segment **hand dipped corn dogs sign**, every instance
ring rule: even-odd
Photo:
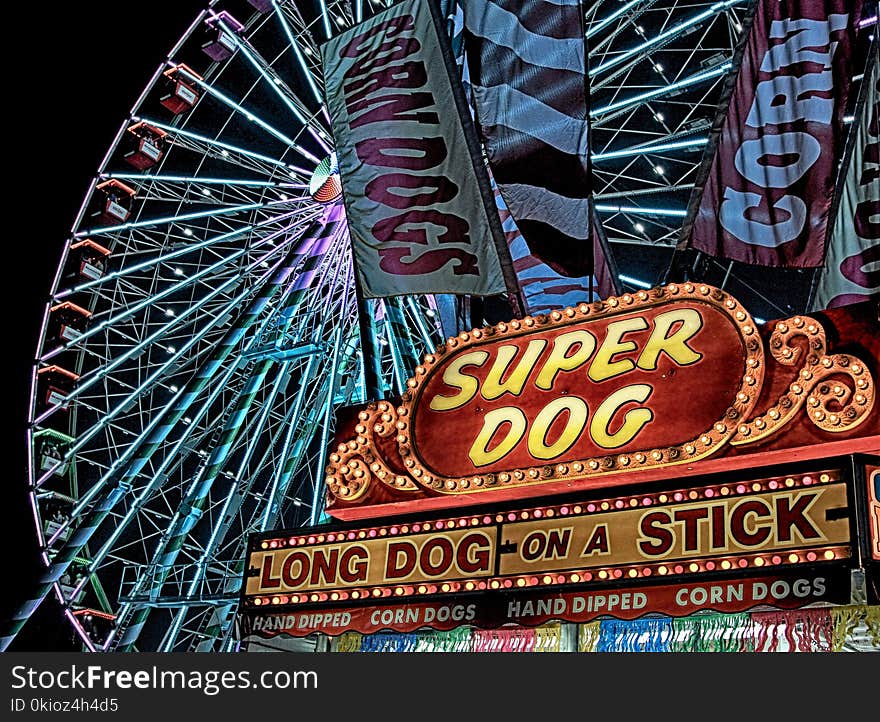
[[[556,592],[536,590],[480,596],[476,598],[427,602],[380,600],[370,606],[343,606],[330,609],[288,609],[281,611],[272,606],[243,616],[244,635],[305,637],[314,632],[335,635],[352,630],[367,634],[389,629],[398,632],[412,632],[425,627],[448,631],[464,624],[490,629],[508,624],[534,626],[557,620],[584,624],[604,616],[620,619],[636,619],[649,613],[675,617],[682,617],[709,610],[731,614],[767,604],[780,609],[794,609],[810,604],[846,603],[849,579],[846,570],[834,568],[816,572],[805,572],[735,579],[631,587],[584,592]]]
[[[485,629],[511,624],[534,626],[557,620],[585,624],[599,618],[635,619],[650,613],[680,618],[701,611],[738,613],[766,604],[779,609],[792,609],[816,603],[839,604],[848,602],[849,581],[847,570],[835,566],[818,572],[791,571],[786,574],[722,580],[644,585],[637,589],[613,587],[590,591],[554,591],[537,589],[421,602],[417,601],[378,600],[370,606],[339,605],[329,608],[288,608],[281,611],[276,605],[253,610],[242,618],[244,636],[257,635],[267,639],[278,635],[307,636],[317,631],[334,636],[352,630],[365,634],[387,630],[411,632],[428,627],[437,630],[450,630],[465,624]]]
[[[424,358],[402,399],[381,401],[360,409],[351,423],[339,422],[327,470],[328,512],[342,519],[367,518],[388,510],[401,514],[408,501],[422,509],[534,496],[668,477],[712,457],[741,457],[774,444],[812,446],[837,439],[870,438],[863,452],[879,445],[874,379],[880,326],[868,311],[839,325],[863,346],[847,346],[858,353],[834,353],[825,327],[840,341],[847,340],[831,320],[802,316],[776,322],[771,329],[761,329],[734,297],[705,284],[675,284],[462,333]]]

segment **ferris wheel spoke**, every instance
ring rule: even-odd
[[[209,616],[203,629],[198,633],[195,651],[199,652],[214,651],[231,651],[233,640],[231,636],[232,628],[232,621],[237,605],[234,601],[233,603],[212,606],[208,611]],[[234,598],[238,596],[241,585],[241,575],[244,569],[246,551],[242,548],[236,548],[229,556],[237,561],[222,584],[226,598]],[[168,648],[172,648],[174,641],[169,639]],[[184,615],[186,608],[182,607],[180,613]],[[215,647],[217,641],[221,644],[219,648]]]
[[[188,188],[193,185],[220,185],[234,187],[247,187],[292,190],[307,190],[309,185],[290,181],[262,180],[231,178],[216,178],[200,176],[186,176],[162,174],[107,172],[99,176],[104,179],[114,178],[124,180],[147,181],[153,181],[170,184],[181,184]]]
[[[229,215],[262,209],[283,204],[283,200],[273,200],[271,201],[216,208],[209,210],[163,217],[158,218],[100,227],[90,228],[78,231],[73,235],[77,238],[84,238],[137,229],[149,228],[157,226],[165,226],[191,220]]]
[[[441,339],[437,333],[436,327],[433,333],[425,320],[424,313],[413,296],[407,296],[404,301],[410,312],[410,316],[419,334],[422,347],[423,347],[426,354],[436,347]]]
[[[234,362],[227,373],[225,378],[215,387],[215,391],[201,409],[200,416],[207,412],[214,398],[222,391],[229,379],[229,376],[236,370],[236,365]],[[106,513],[115,504],[118,499],[114,499],[116,490],[126,488],[126,483],[116,485],[118,486],[108,495],[98,508],[103,513],[100,520],[106,517]],[[153,477],[149,487],[154,487],[164,469],[160,469]],[[178,448],[185,443],[188,432],[184,432],[184,436],[176,443]],[[112,538],[102,551],[102,554],[111,547],[116,538]],[[94,530],[98,526],[93,519],[91,523],[86,525],[86,528]],[[143,499],[152,488],[149,488],[140,495]],[[176,457],[173,453],[165,457],[166,461]],[[124,528],[127,524],[124,523],[119,525],[118,530]],[[77,536],[80,532],[79,528],[74,536]],[[189,427],[194,429],[194,424]],[[131,513],[127,516],[130,520]],[[136,505],[133,509],[137,509]]]
[[[5,649],[29,617],[36,609],[48,593],[54,588],[60,599],[67,601],[57,582],[69,568],[130,487],[123,482],[110,489],[89,511],[85,517],[79,515],[85,507],[84,500],[80,502],[81,509],[74,509],[70,519],[76,518],[78,522],[67,540],[55,554],[50,555],[47,569],[41,577],[34,592],[19,608],[8,621],[0,639],[0,645]],[[96,497],[103,486],[95,485],[88,495],[91,502]],[[217,385],[214,392],[218,396],[223,391],[223,383]],[[236,365],[232,363],[228,374],[234,373]],[[46,546],[51,545],[51,539]],[[77,588],[82,588],[85,582]]]
[[[331,412],[336,405],[336,398],[341,376],[339,352],[343,349],[343,365],[347,365],[355,348],[352,342],[352,337],[356,332],[354,321],[349,317],[349,327],[344,333],[342,324],[336,327],[333,339],[330,373],[326,378],[326,388],[323,402],[324,412],[317,461],[314,468],[311,521],[317,524],[320,504],[318,496],[324,476],[327,452],[333,419]],[[274,523],[281,509],[281,501],[286,494],[296,466],[289,461],[285,465],[286,475],[273,482],[273,488],[263,521],[263,530],[268,523]],[[341,287],[341,295],[338,301],[341,310],[352,306],[353,284],[353,270],[350,264],[338,264],[336,270],[335,287]],[[301,452],[297,451],[294,457],[299,458]]]
[[[694,103],[686,103],[676,100],[666,100],[667,107],[683,111],[681,119],[677,125],[680,129],[672,136],[680,137],[695,132],[707,130],[712,126],[707,116],[713,111],[715,106],[710,100],[715,97],[715,91],[717,84],[707,88],[703,95]]]
[[[620,170],[614,173],[611,177],[606,186],[597,191],[596,195],[604,197],[610,193],[615,193],[613,189],[624,182],[631,180],[642,180],[634,172],[630,173],[627,172],[637,161],[631,160],[626,169]],[[641,192],[655,192],[665,188],[655,181],[652,181],[651,185],[647,189],[644,186],[646,182],[643,182],[643,187],[638,190]],[[627,197],[629,195],[627,191],[615,191]],[[605,173],[597,173],[597,178],[605,177]]]
[[[242,115],[249,121],[260,127],[272,136],[294,150],[304,158],[317,164],[320,159],[289,137],[261,118],[252,111],[245,108],[216,88],[185,69],[181,69],[180,73],[189,80],[203,89],[206,93],[236,112]]]
[[[189,242],[184,245],[180,245],[173,250],[143,261],[108,272],[99,278],[79,284],[69,289],[56,292],[53,296],[53,302],[110,284],[128,275],[139,273],[197,252],[214,245],[220,245],[237,239],[254,231],[261,230],[266,226],[277,225],[278,221],[291,217],[294,213],[289,213],[282,216],[266,219],[258,223],[245,225],[222,234],[208,237],[203,240],[193,243]],[[268,241],[273,239],[279,234],[275,233]]]
[[[384,321],[383,326],[388,349],[390,353],[392,364],[394,387],[396,393],[401,394],[406,390],[406,381],[414,375],[414,367],[413,358],[407,349],[412,349],[414,345],[397,299],[384,299]]]
[[[590,111],[590,117],[597,126],[617,118],[624,111],[632,107],[658,98],[665,97],[684,89],[722,76],[728,72],[732,65],[730,61],[726,61],[708,70],[702,71],[683,79],[667,85],[622,99]]]
[[[227,529],[231,527],[232,519],[238,512],[260,475],[256,470],[269,467],[278,468],[279,462],[273,458],[273,450],[278,448],[281,436],[297,426],[294,422],[299,413],[299,406],[292,406],[285,414],[273,433],[273,437],[263,453],[263,457],[251,473],[245,473],[256,444],[257,435],[249,432],[248,437],[252,439],[234,477],[241,480],[240,485],[233,485],[223,507],[222,518],[226,521],[218,528],[218,532],[212,539],[218,540],[224,537]],[[136,610],[135,605],[126,603],[122,608],[118,617],[124,622],[117,626],[107,640],[104,649],[109,648],[120,629],[129,627],[129,615]],[[238,574],[227,579],[226,591],[238,591]],[[270,407],[268,403],[259,417],[258,428],[262,428],[269,416]],[[243,564],[243,551],[239,550],[231,557],[237,560],[235,570],[240,572]],[[243,532],[238,535],[238,545],[246,536],[247,532]],[[285,374],[281,373],[275,388],[279,388]],[[311,369],[313,364],[311,356],[307,364],[307,369]],[[299,386],[304,394],[307,385],[303,383]],[[205,553],[213,547],[209,543]],[[285,368],[289,362],[283,362]],[[154,577],[152,573],[146,576]]]
[[[227,205],[258,202],[262,202],[271,197],[267,192],[274,193],[274,200],[282,201],[287,208],[294,208],[298,205],[311,205],[315,203],[301,183],[285,183],[277,181],[255,181],[209,178],[201,181],[197,178],[167,178],[159,177],[143,184],[138,191],[138,200],[143,204],[174,203],[192,206],[208,204],[222,204]]]
[[[616,183],[622,180],[636,181],[641,179],[648,188],[643,188],[639,190],[658,190],[667,186],[665,185],[655,172],[654,177],[649,181],[641,177],[639,167],[644,159],[640,157],[631,158],[624,168],[616,173],[614,179]],[[650,164],[653,169],[655,164]]]
[[[283,385],[287,383],[291,373],[292,361],[283,361],[278,367],[274,384],[259,414],[254,416],[244,434],[248,442],[236,472],[232,474],[232,483],[218,514],[219,521],[214,526],[203,554],[196,564],[196,572],[189,590],[190,595],[194,594],[216,549],[223,541],[231,525],[232,517],[237,511],[236,499],[241,499],[239,485],[246,476],[245,471],[255,450],[257,441],[262,437],[268,416]],[[297,401],[290,415],[291,420],[300,416],[301,402]],[[316,357],[312,354],[308,359],[305,374],[308,378]],[[304,392],[306,387],[301,385],[298,399]],[[289,424],[289,428],[293,428],[294,424]]]
[[[656,0],[629,0],[608,14],[590,22],[585,34],[586,39],[590,40],[616,20],[622,19],[617,30],[607,34],[602,40],[601,44],[597,43],[592,43],[588,45],[591,51],[611,42],[621,30],[635,21],[642,13],[646,11],[658,1]],[[588,11],[595,19],[602,7],[595,7],[592,12]],[[597,6],[601,6],[605,3],[597,3]]]
[[[687,69],[694,66],[698,61],[698,56],[702,56],[706,62],[711,62],[713,55],[720,57],[726,55],[719,51],[717,56],[715,52],[706,59],[706,54],[712,51],[707,45],[708,39],[713,30],[716,23],[722,21],[722,16],[717,16],[713,21],[705,24],[700,31],[700,36],[691,48],[687,49],[684,60],[678,64],[678,66],[670,79],[665,75],[666,69],[662,68],[658,71],[661,76],[667,83],[679,81],[685,73]]]
[[[299,421],[291,440],[282,450],[277,459],[275,469],[280,469],[280,473],[273,473],[271,485],[266,487],[264,495],[270,502],[259,509],[255,509],[250,522],[247,526],[248,533],[264,531],[275,526],[282,510],[282,499],[290,494],[289,488],[294,478],[299,478],[299,485],[293,497],[307,496],[312,501],[315,482],[315,474],[323,475],[323,468],[318,469],[319,463],[309,464],[309,451],[325,417],[327,406],[333,407],[332,389],[329,376],[325,373],[318,374],[318,370],[314,368],[305,404],[300,410]],[[307,479],[300,478],[303,473],[312,475],[313,480],[310,485]],[[305,506],[311,509],[310,520],[315,514],[315,508],[311,503]],[[338,371],[333,371],[334,378]]]
[[[297,39],[277,0],[271,0],[275,11],[275,15],[288,41],[305,79],[317,103],[323,108],[324,104],[323,94],[315,80],[321,77],[316,71],[309,67],[304,56],[304,49],[300,48],[301,41]],[[305,46],[310,54],[314,54],[314,50],[306,44]],[[325,110],[325,117],[329,120]]]
[[[334,245],[337,249],[342,245],[340,241],[346,230],[344,222],[344,206],[339,202],[325,210],[325,224],[322,231],[304,254],[302,266],[285,300],[285,314],[290,322],[298,311],[309,297],[310,293],[316,290],[314,287],[315,281],[321,277],[322,268],[333,265],[333,272],[338,273],[344,269],[350,268],[350,263],[327,264],[328,252]]]
[[[152,586],[147,593],[152,595],[160,593],[168,571],[173,566],[186,539],[204,513],[212,487],[227,460],[230,451],[244,423],[245,418],[273,363],[267,359],[255,370],[238,396],[217,441],[213,446],[207,460],[196,473],[196,477],[186,494],[166,533],[162,538],[153,557],[153,566],[159,569],[159,574],[151,575]],[[183,615],[178,614],[169,629],[168,635],[174,639],[183,621]],[[129,637],[126,643],[131,644],[133,640]],[[190,595],[196,587],[190,586]],[[165,651],[162,644],[159,651]],[[141,591],[136,587],[134,593]]]
[[[593,67],[602,65],[622,51],[615,47],[615,42],[624,32],[628,33],[634,31],[641,37],[645,37],[642,27],[637,22],[641,16],[648,12],[659,0],[644,0],[636,5],[626,17],[616,16],[615,19],[619,21],[614,29],[609,31],[598,37],[595,36],[611,24],[606,23],[598,30],[587,35],[587,41],[590,63]],[[610,82],[607,78],[602,84]],[[619,78],[619,72],[614,76]]]
[[[188,405],[210,381],[220,366],[229,356],[256,323],[270,301],[286,284],[303,258],[304,249],[309,249],[324,227],[319,223],[314,223],[304,233],[297,245],[288,253],[270,279],[259,288],[255,296],[233,326],[216,346],[214,356],[199,368],[183,390],[176,396],[159,418],[161,423],[156,424],[140,446],[137,452],[121,474],[119,483],[126,484],[147,464],[152,453],[163,441],[186,412]]]
[[[56,465],[49,469],[36,481],[37,488],[52,476],[57,466],[70,461],[90,440],[98,434],[130,404],[144,393],[169,371],[178,358],[182,357],[201,340],[200,335],[193,335],[186,344],[147,378],[123,401],[108,410],[103,419],[77,438]],[[243,302],[269,281],[282,265],[280,260],[262,276],[256,287],[247,287],[237,296],[231,300],[223,311],[215,315],[202,329],[202,335],[217,326]],[[158,423],[159,418],[155,417],[148,428]],[[116,463],[122,462],[121,457]]]
[[[272,91],[276,95],[319,145],[328,153],[332,150],[325,132],[323,128],[313,125],[314,117],[303,107],[299,107],[296,96],[290,90],[282,79],[251,45],[231,30],[225,22],[221,20],[219,24],[226,29],[234,45],[261,77]]]
[[[627,213],[635,215],[662,217],[683,218],[687,212],[683,209],[655,207],[626,206],[606,204],[596,204],[596,209],[601,213]]]
[[[102,498],[98,499],[81,525],[74,530],[70,540],[59,551],[56,558],[59,565],[64,563],[64,568],[58,571],[58,576],[66,570],[75,555],[79,553],[109,516],[111,512],[129,491],[132,485],[124,483],[111,487]],[[168,453],[146,489],[142,491],[129,510],[122,521],[118,522],[114,532],[91,561],[91,572],[104,559],[136,513],[140,509],[140,505],[160,483],[164,469],[176,456]],[[225,384],[229,382],[236,371],[236,364],[232,363],[202,405],[193,415],[196,422],[210,410],[212,404],[224,390]],[[194,422],[187,425],[181,437],[175,444],[172,450],[176,452],[185,445],[196,427]],[[74,595],[80,590],[76,588]],[[56,566],[55,559],[52,566]]]
[[[330,373],[327,378],[323,405],[324,413],[321,422],[321,429],[316,462],[314,463],[312,498],[310,521],[313,525],[317,524],[323,507],[321,501],[321,493],[323,489],[324,476],[333,424],[333,412],[340,379],[339,357],[340,349],[347,350],[351,347],[343,334],[343,330],[341,326],[336,332],[331,361]],[[267,508],[263,529],[269,528],[267,522],[275,525],[281,506],[281,502],[293,477],[293,464],[286,477],[277,484],[273,490],[272,502]]]
[[[221,378],[221,382],[215,386],[194,413],[182,436],[172,444],[162,462],[154,471],[146,483],[139,487],[136,496],[126,512],[117,520],[114,530],[93,558],[93,566],[97,567],[111,552],[115,548],[131,522],[146,508],[146,503],[157,494],[174,466],[182,464],[181,450],[190,445],[196,432],[197,426],[209,413],[220,395],[224,391],[223,386],[232,381],[238,369],[233,362]],[[196,439],[196,446],[204,442],[208,432],[200,439]],[[173,519],[174,511],[170,510],[168,521]],[[168,528],[165,526],[161,533]]]
[[[145,592],[150,598],[160,595],[166,576],[161,570],[169,570],[174,564],[187,538],[203,510],[216,471],[225,459],[225,452],[221,451],[214,466],[208,461],[208,468],[193,486],[182,508],[192,510],[185,516],[181,514],[171,526],[171,531],[156,551],[153,564],[159,568],[159,573],[150,575],[152,586]],[[267,517],[277,510],[281,490],[286,490],[295,467],[291,462],[299,457],[299,453],[291,453],[293,438],[307,438],[301,423],[288,423],[284,442],[280,454],[285,463],[276,465],[265,506]],[[119,645],[124,649],[130,649],[137,639],[149,615],[149,607],[145,606],[134,612],[133,620],[128,624]],[[159,649],[172,649],[178,633],[185,620],[189,607],[183,606],[177,611]],[[307,386],[302,383],[291,413],[291,420],[300,417]],[[331,363],[329,376],[325,382],[330,390],[327,394],[332,394],[336,369],[334,357]],[[202,580],[197,567],[197,572],[190,584],[189,595],[193,594]],[[305,374],[309,377],[318,356],[310,355]],[[327,407],[319,397],[310,407],[314,408]],[[227,448],[226,444],[222,441],[214,450]],[[204,549],[204,556],[210,552],[210,545]],[[338,350],[338,345],[334,345],[334,355]],[[224,431],[224,439],[229,431]]]
[[[342,325],[335,327],[332,346],[333,350],[329,377],[323,375],[321,390],[316,398],[311,401],[310,407],[314,409],[323,407],[325,411],[322,421],[321,439],[318,448],[318,458],[314,467],[311,520],[316,524],[318,507],[317,494],[322,482],[332,420],[329,410],[337,405],[337,401],[344,403],[351,399],[336,400],[336,396],[342,371],[355,356],[357,345],[355,341],[357,330],[353,315],[349,310],[346,321],[348,328],[344,331]],[[274,523],[281,510],[281,500],[286,496],[288,488],[308,446],[307,442],[313,432],[307,431],[300,434],[293,452],[283,454],[284,468],[281,476],[273,480],[273,485],[269,503],[259,528],[264,530]],[[337,302],[341,317],[346,318],[344,308],[351,309],[351,302],[353,278],[351,264],[344,264],[345,274],[340,279],[339,270],[342,266],[337,264],[336,286],[341,288],[341,294]],[[342,360],[338,357],[341,346],[344,350]],[[312,429],[318,420],[311,420]],[[297,407],[301,405],[298,396]]]
[[[331,38],[333,33],[330,24],[330,19],[327,4],[324,0],[318,0],[319,4],[324,31],[327,39]]]
[[[254,468],[244,489],[240,491],[235,502],[236,507],[239,512],[247,494],[252,493],[257,481],[265,475],[270,479],[275,479],[276,470],[299,465],[302,448],[295,455],[282,453],[284,441],[292,429],[296,431],[299,438],[308,438],[312,432],[309,419],[303,416],[303,408],[314,408],[325,375],[318,365],[324,357],[312,353],[306,360],[305,366],[300,372],[295,401],[283,414],[273,433],[272,442],[265,450]],[[259,531],[265,519],[262,505],[253,508],[249,521],[245,522],[242,528],[243,532],[234,543],[241,545],[248,533]],[[260,492],[261,499],[266,496],[268,487]],[[286,478],[286,472],[282,471],[282,479]]]
[[[680,184],[665,186],[658,186],[651,188],[643,188],[636,191],[618,191],[595,193],[594,200],[610,200],[616,198],[633,198],[641,196],[655,195],[665,193],[672,193],[680,191],[690,191],[693,187],[694,183],[678,183]]]
[[[699,130],[695,128],[668,135],[664,138],[660,138],[660,143],[654,137],[634,146],[624,147],[593,155],[594,169],[597,178],[602,178],[605,185],[601,187],[597,186],[596,196],[604,196],[610,192],[614,192],[640,194],[644,189],[628,188],[624,191],[615,191],[621,180],[627,180],[626,173],[632,165],[633,159],[642,158],[648,161],[651,154],[659,155],[661,160],[679,163],[685,167],[674,183],[670,174],[670,185],[680,184],[697,170],[693,159],[687,159],[687,155],[701,152],[708,142],[707,136],[689,137]],[[624,167],[615,169],[616,161],[629,159]],[[646,176],[640,176],[639,180],[651,185]],[[648,188],[649,193],[654,189]]]
[[[209,293],[197,302],[190,305],[181,313],[142,340],[130,345],[127,349],[110,362],[102,364],[89,374],[81,375],[75,388],[59,402],[34,420],[34,424],[39,424],[60,406],[75,400],[92,386],[114,372],[125,363],[136,357],[153,344],[163,339],[171,332],[175,330],[181,333],[192,326],[188,321],[197,314],[214,299],[225,294],[241,283],[241,276],[234,275],[218,286],[211,289]],[[194,328],[189,332],[190,339],[186,344],[172,354],[160,368],[160,376],[169,368],[177,364],[182,358],[186,358],[189,351],[212,326],[202,328]],[[216,321],[234,310],[241,297],[237,297],[229,301],[214,317]],[[270,254],[258,258],[253,267],[259,266]]]
[[[265,245],[269,245],[274,238],[270,236],[254,244],[253,248],[243,248],[202,269],[188,277],[182,277],[175,283],[137,303],[133,304],[121,312],[102,320],[95,324],[72,342],[68,342],[69,348],[84,342],[102,331],[111,330],[123,321],[149,307],[154,307],[159,301],[174,295],[205,278],[213,277],[219,272],[227,268],[233,261],[244,257]],[[267,256],[277,253],[274,246]]]
[[[268,500],[264,507],[263,517],[260,525],[260,529],[265,529],[278,505],[278,490],[285,488],[292,470],[291,461],[294,457],[290,452],[297,433],[302,431],[298,424],[290,424],[280,448],[280,457],[283,463],[277,465],[268,488]],[[301,384],[293,405],[291,419],[300,419],[302,412],[307,391],[310,387],[305,384]],[[319,358],[316,353],[309,357],[304,374],[304,378],[311,380],[317,362]]]
[[[702,135],[701,137],[678,141],[654,143],[647,145],[641,145],[592,155],[590,159],[594,162],[601,162],[619,158],[684,149],[703,148],[708,142],[708,138]]]

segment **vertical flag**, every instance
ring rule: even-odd
[[[816,311],[866,300],[880,295],[880,87],[880,44],[874,40],[861,91],[851,136],[851,143],[837,202],[836,215],[826,254],[824,267],[819,277],[810,310]]]
[[[440,21],[432,2],[405,0],[326,42],[321,48],[326,90],[358,278],[365,298],[418,293],[445,293],[491,295],[516,291],[516,283],[474,131],[468,133],[463,121],[470,122],[462,92],[453,82],[454,63],[438,32]]]
[[[738,69],[728,86],[729,104],[718,118],[690,202],[678,249],[693,248],[711,255],[758,265],[781,267],[818,267],[823,263],[836,170],[843,152],[843,117],[851,85],[855,29],[861,13],[862,0],[757,0],[753,21],[744,45],[740,48]]]
[[[591,200],[592,220],[591,226],[593,261],[593,293],[597,295],[599,299],[604,299],[610,296],[620,295],[622,291],[619,280],[619,275],[616,263],[610,250],[603,226],[594,205]]]
[[[580,303],[604,299],[620,293],[616,267],[611,254],[607,252],[607,242],[600,220],[593,209],[593,221],[591,225],[594,262],[593,275],[574,277],[563,276],[532,254],[504,202],[496,185],[493,181],[498,209],[527,312],[532,314],[543,313]]]
[[[579,0],[515,0],[458,0],[464,12],[463,44],[476,118],[490,166],[503,199],[521,233],[530,255],[561,275],[576,279],[592,273],[591,217],[588,205],[591,190],[584,11]]]

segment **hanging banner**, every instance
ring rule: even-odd
[[[872,45],[868,71],[864,79],[857,117],[854,122],[854,135],[844,181],[839,193],[837,212],[825,259],[824,268],[819,278],[811,310],[823,310],[880,296],[880,94],[878,90],[880,67],[880,44],[875,41]]]
[[[591,228],[593,252],[593,268],[594,290],[600,300],[619,295],[623,292],[620,284],[618,268],[600,218],[595,208],[595,204],[591,202],[592,224]]]
[[[846,135],[843,120],[852,78],[855,26],[860,17],[862,0],[758,0],[752,25],[742,52],[726,113],[718,119],[683,227],[680,248],[693,248],[711,255],[758,265],[780,267],[817,267],[823,264],[834,185]]]
[[[506,288],[499,252],[508,255],[475,138],[468,138],[462,122],[463,98],[455,92],[438,31],[432,3],[409,0],[397,4],[327,41],[321,48],[326,89],[356,268],[365,298],[421,293],[446,293],[488,295],[503,293]]]
[[[579,1],[553,2],[538,0],[527,3],[512,3],[501,0],[460,0],[464,26],[461,34],[473,104],[488,161],[506,205],[515,220],[530,255],[560,275],[577,280],[592,273],[591,218],[588,205],[591,187],[584,9]]]
[[[343,528],[320,526],[252,538],[243,588],[248,607],[432,596],[460,592],[600,584],[668,576],[683,576],[748,569],[766,571],[797,565],[846,559],[852,555],[849,493],[840,471],[832,469],[704,487],[580,501],[489,513],[477,510],[454,517]]]
[[[532,253],[505,203],[497,186],[493,183],[496,202],[525,306],[526,312],[532,314],[546,313],[580,303],[605,299],[620,292],[617,269],[599,218],[593,210],[592,236],[593,270],[592,276],[571,277],[562,275]]]

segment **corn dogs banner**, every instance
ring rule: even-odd
[[[358,276],[365,298],[418,293],[448,293],[486,295],[503,293],[506,288],[499,252],[503,253],[513,289],[515,278],[473,128],[465,129],[460,113],[465,104],[460,88],[454,87],[448,69],[448,52],[442,45],[432,2],[403,1],[329,40],[321,47],[328,109],[331,115],[343,193]]]
[[[462,333],[423,358],[401,399],[382,400],[341,414],[337,421],[337,440],[328,452],[327,481],[329,514],[345,520],[460,506],[464,497],[483,503],[668,478],[704,468],[707,472],[749,467],[749,454],[765,457],[772,450],[799,448],[800,458],[821,458],[834,442],[848,445],[839,454],[880,449],[874,382],[880,347],[880,325],[873,309],[853,305],[822,318],[797,316],[760,328],[736,300],[717,288],[687,283],[638,292]],[[838,354],[828,338],[848,349]]]
[[[513,591],[546,587],[576,590],[598,584],[603,590],[615,583],[679,578],[687,582],[711,572],[784,574],[799,566],[846,560],[852,556],[850,494],[839,470],[830,469],[705,487],[604,498],[494,512],[476,511],[437,519],[340,528],[322,526],[252,538],[244,584],[245,607],[249,609],[386,601],[471,592]],[[614,603],[636,610],[644,606],[639,595],[625,595]],[[595,604],[585,611],[602,611]]]
[[[712,255],[758,265],[784,267],[818,267],[823,263],[836,175],[846,136],[843,120],[851,84],[856,23],[860,20],[862,0],[758,0],[751,29],[738,55],[739,65],[732,85],[728,84],[729,103],[717,122],[694,191],[682,231],[680,248],[691,247]]]

